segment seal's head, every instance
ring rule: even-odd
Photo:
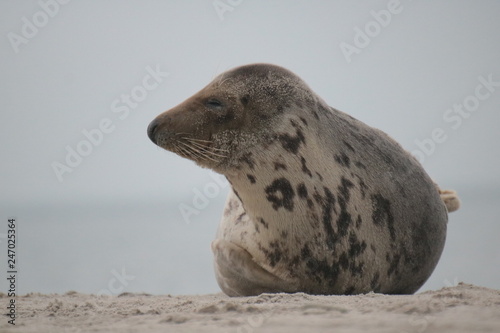
[[[192,160],[201,166],[210,168],[222,173],[235,166],[236,161],[246,152],[256,146],[273,140],[272,129],[283,120],[282,114],[287,112],[294,100],[314,100],[314,95],[306,84],[296,75],[281,67],[268,64],[253,64],[235,68],[218,76],[209,84],[196,94],[177,106],[157,116],[148,126],[148,136],[156,144],[181,156]]]

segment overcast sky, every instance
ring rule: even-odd
[[[498,235],[498,197],[500,193],[499,143],[500,101],[500,2],[496,1],[251,1],[247,0],[193,1],[39,1],[0,1],[0,188],[0,218],[17,217],[23,224],[19,251],[25,259],[24,291],[63,292],[69,289],[96,293],[114,269],[119,270],[131,257],[146,264],[152,251],[157,261],[146,266],[128,266],[138,277],[148,266],[154,276],[181,276],[178,285],[165,287],[158,281],[137,278],[129,289],[161,293],[216,292],[209,247],[219,219],[227,187],[219,182],[220,192],[188,225],[177,209],[181,203],[191,204],[196,192],[215,180],[203,169],[152,144],[146,134],[147,125],[158,114],[174,106],[204,87],[216,75],[232,67],[255,62],[267,62],[285,66],[299,75],[332,106],[388,133],[421,160],[432,178],[443,187],[457,189],[469,202],[450,218],[448,244],[457,248],[444,256],[437,269],[446,268],[431,286],[437,288],[446,279],[466,277],[476,283],[500,288],[498,267],[500,247],[491,237],[492,229]],[[465,258],[458,241],[464,239],[483,261],[471,259],[470,265],[482,263],[488,267],[469,278],[470,270],[458,259]],[[75,282],[76,267],[84,272],[91,270],[104,281]],[[116,223],[123,228],[114,256],[109,253],[109,242],[118,242],[109,228]],[[126,211],[135,211],[148,232],[142,235]],[[175,256],[185,237],[193,237],[184,257]],[[161,245],[166,257],[157,252],[163,230],[171,239]],[[77,237],[95,237],[96,228],[103,227],[98,243]],[[54,256],[49,269],[40,263],[50,255]],[[207,284],[202,283],[192,275],[206,276]],[[43,274],[45,281],[28,275]],[[466,238],[472,231],[477,232],[473,239]],[[203,266],[196,274],[188,270]],[[0,237],[7,232],[3,222]],[[58,283],[46,282],[58,276]],[[98,209],[110,210],[101,214]]]

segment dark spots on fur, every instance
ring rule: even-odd
[[[339,192],[339,196],[345,199],[345,203],[348,203],[350,199],[350,189],[355,186],[354,185],[352,182],[344,177],[342,177],[341,180],[341,184],[338,188]]]
[[[316,188],[313,194],[313,197],[318,204],[322,207],[322,214],[321,221],[326,234],[326,244],[330,250],[334,250],[335,247],[340,238],[347,234],[347,228],[350,222],[350,215],[346,211],[346,206],[341,206],[341,211],[336,221],[337,229],[337,233],[333,227],[333,213],[337,213],[335,206],[336,199],[328,187],[323,187],[324,196],[321,196],[318,192]],[[345,198],[343,198],[344,202],[346,202]]]
[[[287,166],[285,164],[277,162],[274,162],[274,167],[275,171],[277,171],[281,169],[283,170],[287,170]]]
[[[297,192],[300,198],[305,199],[309,198],[308,197],[308,192],[306,187],[304,183],[300,183],[297,187]]]
[[[300,183],[297,187],[297,192],[299,197],[307,201],[308,206],[310,209],[314,207],[314,203],[313,202],[309,197],[309,195],[306,187],[304,183]]]
[[[360,215],[358,214],[355,224],[357,230],[358,229],[361,227],[362,223],[362,219]]]
[[[357,262],[356,258],[362,255],[366,249],[367,245],[365,241],[360,241],[357,236],[356,233],[351,231],[349,234],[349,244],[348,253],[344,252],[343,254],[346,254],[347,260],[347,265],[349,270],[353,276],[359,275],[360,276],[362,275],[364,266],[364,262]]]
[[[246,214],[247,213],[243,213],[239,215],[235,221],[235,224],[237,224],[241,223],[243,218]]]
[[[301,117],[300,116],[300,120],[304,123],[303,124],[307,126],[308,124],[305,118]]]
[[[350,166],[350,160],[348,156],[343,152],[342,153],[334,155],[334,158],[337,163],[344,167],[349,168]]]
[[[337,220],[337,229],[340,237],[344,237],[347,233],[349,226],[352,221],[351,215],[347,209],[347,204],[350,199],[350,190],[354,185],[353,183],[344,177],[341,177],[341,184],[338,188],[338,192],[337,197],[340,208],[340,213]]]
[[[237,207],[237,203],[236,200],[232,199],[231,199],[226,207],[224,211],[224,216],[226,217],[230,215]]]
[[[328,239],[326,242],[326,247],[330,249],[333,249],[335,247],[336,241],[338,239]],[[322,236],[320,233],[317,237],[316,235],[317,238],[321,238]]]
[[[379,149],[378,153],[379,155],[386,164],[394,168],[396,168],[395,162],[394,161],[391,155],[386,152],[385,150]]]
[[[315,258],[312,256],[307,244],[301,249],[301,257],[302,261],[306,263],[307,272],[310,278],[318,283],[322,283],[326,280],[329,287],[333,287],[337,281],[340,271],[339,263],[330,264],[324,259],[320,260]]]
[[[364,262],[361,262],[357,264],[356,263],[355,261],[351,261],[349,267],[350,273],[351,271],[352,276],[363,276]]]
[[[367,190],[368,190],[368,187],[364,181],[363,178],[358,175],[354,175],[357,179],[360,190],[361,191],[362,199],[365,199]]]
[[[338,232],[341,237],[345,236],[347,233],[348,228],[351,222],[351,215],[345,210],[341,208],[341,211],[337,221]]]
[[[354,232],[350,232],[349,235],[349,256],[350,258],[354,258],[360,256],[365,250],[367,246],[366,242],[362,241],[360,242],[357,236]]]
[[[277,108],[278,113],[282,113],[284,109],[283,105],[278,105]]]
[[[427,260],[428,256],[429,255],[424,254],[416,255],[414,253],[410,254],[407,248],[407,246],[406,242],[401,242],[399,247],[405,266],[406,267],[411,268],[412,272],[416,273],[421,270],[421,263],[425,262]]]
[[[313,197],[316,202],[320,205],[323,205],[324,200],[323,199],[323,198],[319,193],[315,187],[314,190]]]
[[[321,181],[323,181],[323,178],[321,174],[317,172],[315,172],[318,177],[320,180]]]
[[[298,137],[293,137],[288,134],[280,134],[278,138],[282,145],[286,150],[295,154],[297,153],[300,146],[301,139]]]
[[[422,265],[427,262],[429,257],[433,256],[432,244],[430,244],[429,239],[431,239],[428,233],[433,233],[435,229],[433,225],[428,222],[430,221],[426,218],[420,222],[422,223],[418,223],[413,224],[412,233],[412,237],[413,243],[418,245],[419,250],[414,250],[411,254],[404,253],[412,258],[412,262],[416,269]]]
[[[311,209],[314,207],[314,203],[311,199],[307,199],[307,208],[308,206],[310,210]],[[314,220],[318,220],[318,215],[315,214],[317,213],[313,213],[313,216]]]
[[[407,197],[408,199],[407,187],[406,189],[405,184],[398,183],[398,190],[400,194],[401,197],[406,199]]]
[[[411,235],[413,244],[417,244],[420,249],[419,251],[414,251],[409,254],[405,247],[405,244],[401,244],[401,248],[403,248],[403,252],[405,256],[405,262],[409,266],[413,266],[413,271],[420,269],[421,265],[427,261],[430,256],[432,256],[432,251],[429,246],[429,233],[431,233],[435,230],[429,222],[428,218],[426,216],[420,223],[416,222],[412,224]]]
[[[249,100],[249,95],[247,95],[243,96],[240,100],[241,102],[245,107],[248,104]]]
[[[287,179],[282,177],[277,179],[273,181],[273,183],[265,188],[266,196],[267,200],[272,203],[273,209],[277,210],[282,207],[289,211],[293,211],[294,205],[293,198],[294,200],[295,193],[291,184]]]
[[[352,146],[352,145],[347,142],[348,141],[343,140],[344,145],[348,148],[348,150],[352,151],[350,152],[355,152],[355,150]]]
[[[305,158],[302,155],[301,157],[302,171],[310,177],[312,178],[312,174],[310,170],[307,167]]]
[[[307,202],[308,208],[311,209],[315,206],[314,205],[313,201],[309,198],[308,197]],[[317,220],[317,216],[315,212],[313,215],[313,216],[315,219],[316,220]]]
[[[372,216],[372,220],[374,224],[380,226],[387,225],[390,235],[391,239],[394,241],[396,237],[395,232],[394,222],[394,218],[392,214],[390,201],[385,198],[380,194],[376,194],[371,196],[372,205],[373,209]]]
[[[416,223],[412,224],[412,240],[414,244],[426,244],[429,238],[428,236],[428,232],[433,229],[431,225],[429,223],[427,219],[424,220],[420,222],[422,223]]]
[[[289,262],[289,267],[290,267],[292,272],[291,273],[292,276],[296,276],[296,271],[302,262],[300,255],[296,255],[292,257]]]
[[[247,152],[239,159],[240,161],[247,164],[250,168],[250,169],[254,169],[255,166],[255,162],[252,157],[252,153],[251,152]]]
[[[301,255],[302,259],[307,259],[311,257],[311,253],[309,248],[307,244],[301,249]]]
[[[268,258],[270,261],[271,266],[274,267],[276,263],[278,263],[281,259],[283,255],[283,254],[278,242],[277,241],[269,243],[272,250],[270,252]]]
[[[305,244],[301,250],[300,257],[301,261],[305,262],[305,265],[311,279],[314,279],[317,283],[321,283],[323,279],[323,276],[320,276],[320,271],[328,269],[326,267],[321,269],[320,270],[319,264],[317,259],[313,258],[309,248],[307,244]]]
[[[307,208],[308,206],[310,210],[311,209],[314,207],[314,202],[309,198],[307,198]],[[318,215],[313,210],[313,218],[316,222],[318,219]]]
[[[341,272],[350,272],[352,276],[363,276],[364,262],[357,263],[354,259],[350,258],[349,252],[344,251],[330,265],[326,259],[318,259],[311,254],[308,244],[305,244],[301,250],[301,260],[306,263],[306,272],[310,279],[327,286],[333,289]],[[349,293],[354,293],[356,289],[354,288],[347,288],[350,289]],[[356,239],[353,244],[358,242]]]
[[[288,231],[284,230],[283,230],[280,232],[280,236],[284,239],[288,238]]]
[[[277,241],[274,241],[269,243],[270,250],[263,247],[259,244],[259,248],[265,255],[267,260],[268,260],[271,267],[275,267],[278,262],[281,261],[282,257],[283,257],[283,253],[279,244]]]
[[[256,183],[256,179],[255,176],[251,175],[252,174],[247,174],[247,177],[252,184],[255,184]]]
[[[314,190],[313,197],[316,202],[321,206],[322,210],[321,222],[326,235],[326,244],[330,250],[334,250],[336,245],[341,238],[345,237],[348,233],[349,227],[352,221],[351,215],[347,210],[347,204],[350,198],[350,189],[354,186],[350,181],[343,177],[341,178],[341,184],[338,188],[337,201],[329,188],[325,187],[323,188],[324,196],[319,194],[316,188]],[[340,208],[340,212],[337,213],[335,206],[336,200],[339,204]],[[333,212],[336,216],[335,226],[336,224],[336,231],[334,228],[334,217]]]
[[[299,149],[301,144],[305,144],[305,138],[303,133],[301,129],[296,122],[292,119],[290,120],[292,125],[292,126],[296,128],[296,134],[295,136],[291,136],[291,135],[287,133],[278,135],[278,139],[282,145],[284,149],[294,154],[297,154],[298,150]]]
[[[319,116],[317,112],[313,110],[312,112],[314,117],[318,120],[319,120]]]
[[[361,162],[359,161],[357,161],[353,164],[355,164],[355,166],[361,169],[365,169],[365,170],[367,169],[365,165]]]
[[[215,123],[219,124],[220,125],[225,124],[235,119],[235,115],[234,110],[230,109],[223,113],[217,114],[215,118]]]
[[[377,250],[376,252],[376,247],[372,244],[371,243],[370,247],[373,253],[376,254]]]
[[[373,156],[378,157],[380,161],[387,165],[385,166],[394,170],[399,170],[401,173],[405,173],[407,170],[409,165],[405,159],[398,158],[393,152],[401,149],[398,145],[390,141],[381,139],[375,135],[356,133],[352,135],[354,135],[358,141],[364,145],[368,149],[373,151]]]
[[[325,197],[322,203],[323,207],[322,221],[327,237],[328,242],[327,242],[329,249],[333,250],[335,245],[338,240],[338,237],[333,228],[332,223],[332,212],[334,209],[335,200],[334,196],[329,189],[324,187]]]
[[[259,223],[261,224],[267,229],[269,228],[269,224],[262,218],[258,218]]]
[[[265,112],[261,112],[257,113],[257,115],[260,121],[264,122],[269,120],[270,118],[270,114],[269,114]]]
[[[390,277],[394,272],[397,276],[399,272],[398,269],[401,257],[401,254],[397,253],[399,254],[395,254],[390,261],[390,265],[387,271],[387,275]]]
[[[344,252],[340,255],[339,262],[339,263],[344,270],[348,269],[349,267],[349,259],[346,252]]]
[[[356,289],[355,286],[351,286],[349,287],[344,291],[344,295],[353,295]]]
[[[380,277],[380,273],[378,272],[376,272],[373,277],[370,283],[370,286],[373,291],[376,292],[380,290],[380,282],[379,284]]]

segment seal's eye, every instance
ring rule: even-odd
[[[218,100],[213,98],[211,99],[210,99],[206,102],[206,106],[210,108],[219,108],[223,107],[223,103]]]

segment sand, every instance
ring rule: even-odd
[[[0,327],[0,332],[174,332],[330,332],[396,332],[400,333],[447,332],[500,332],[500,291],[461,283],[457,286],[412,295],[394,296],[370,293],[365,295],[349,296],[314,296],[301,293],[293,294],[265,294],[255,297],[230,298],[222,294],[182,296],[158,296],[125,293],[118,296],[98,296],[69,292],[63,295],[54,294],[48,295],[33,293],[17,298],[18,308],[15,328],[7,323],[8,317],[3,317]],[[2,304],[8,304],[8,298],[2,293]]]

